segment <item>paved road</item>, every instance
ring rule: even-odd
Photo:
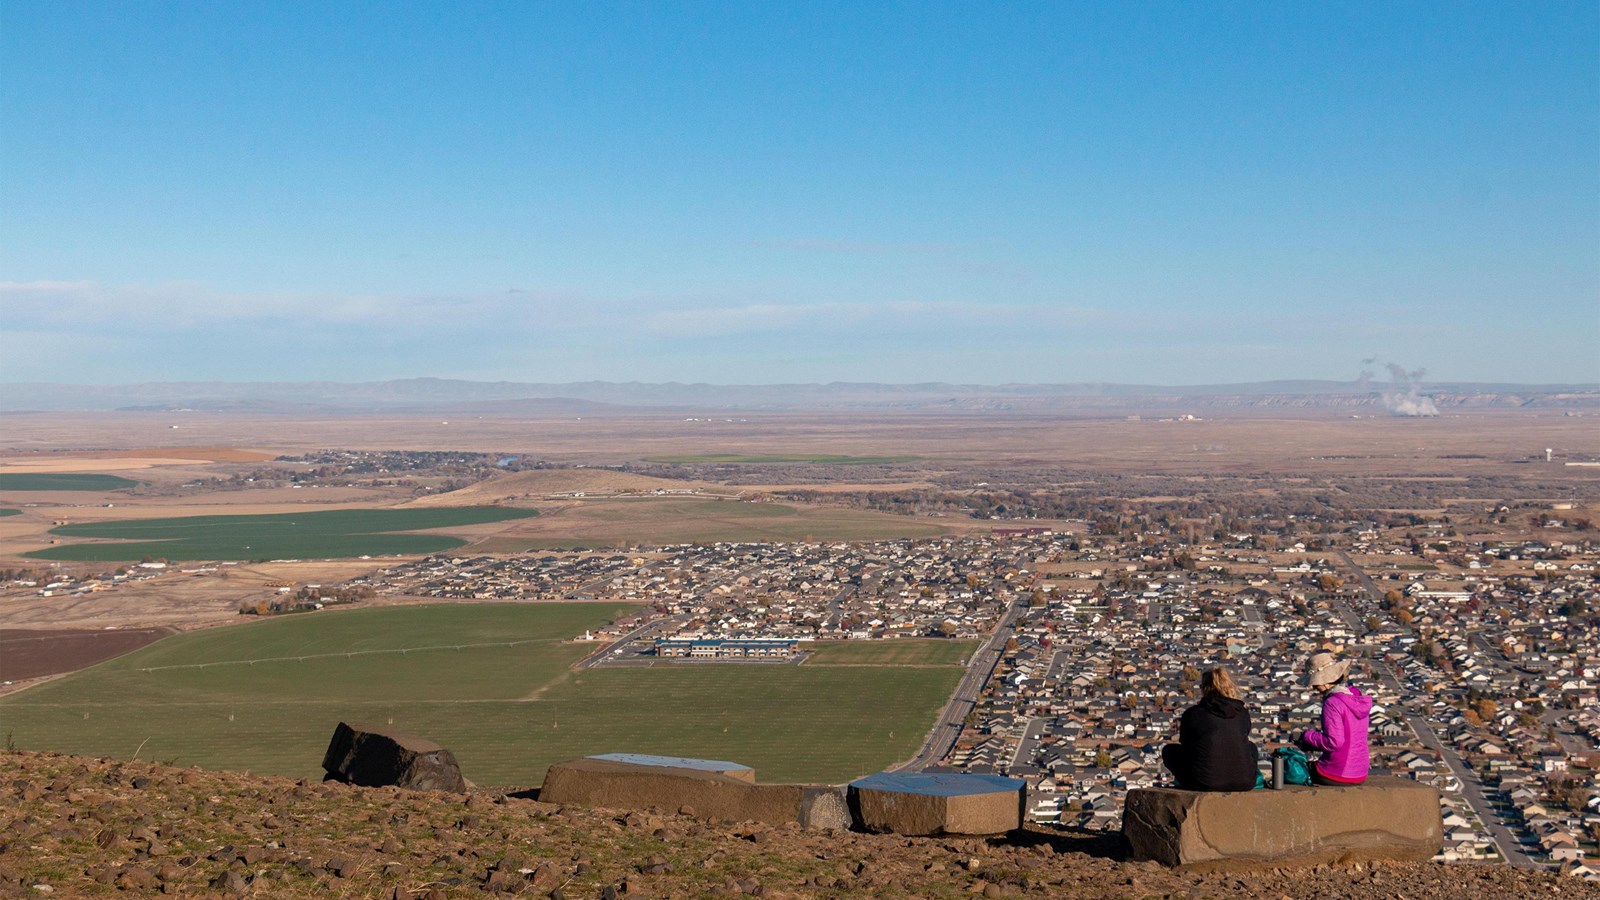
[[[1544,726],[1555,729],[1555,733],[1558,743],[1571,755],[1588,755],[1596,753],[1597,748],[1588,744],[1586,738],[1572,732],[1561,729],[1557,721],[1570,714],[1572,710],[1554,709],[1547,709],[1540,717],[1540,721]]]
[[[1374,603],[1381,603],[1385,592],[1364,570],[1351,559],[1347,552],[1337,551],[1336,555],[1343,561],[1347,569],[1355,575]],[[1364,636],[1367,630],[1364,621],[1344,602],[1335,602],[1333,606],[1357,636]]]
[[[1259,607],[1255,605],[1242,606],[1243,614],[1246,621],[1247,630],[1254,630],[1257,635],[1257,645],[1260,650],[1266,650],[1273,639],[1272,633],[1266,627],[1264,618]]]
[[[567,594],[565,599],[584,600],[593,600],[599,591],[609,586],[612,580],[621,576],[622,572],[614,572],[602,576],[594,580],[581,585]],[[648,562],[638,568],[637,573],[643,575],[660,565],[662,561],[658,560]]]
[[[1036,753],[1043,733],[1049,722],[1049,717],[1030,718],[1025,721],[1010,763],[1011,769],[1031,763]],[[1062,675],[1071,658],[1069,654],[1062,650],[1056,650],[1052,654],[1045,670],[1044,684],[1063,684]]]
[[[575,665],[575,669],[584,670],[604,663],[632,642],[646,637],[668,626],[677,626],[688,620],[688,615],[681,614],[649,620],[622,636],[601,650],[586,657]]]
[[[1051,662],[1047,669],[1045,683],[1057,685],[1065,683],[1064,675],[1067,664],[1071,661],[1071,657],[1065,650],[1055,650],[1052,656]]]
[[[970,659],[965,673],[917,755],[903,763],[890,767],[890,771],[919,771],[936,764],[948,754],[958,738],[967,715],[975,708],[978,695],[1003,655],[1005,645],[1014,632],[1015,621],[1020,615],[1022,598],[1020,594],[1012,602],[989,640]]]
[[[1514,866],[1536,868],[1542,865],[1523,852],[1515,834],[1506,826],[1495,810],[1479,777],[1451,747],[1443,743],[1425,719],[1406,710],[1403,715],[1424,746],[1438,752],[1462,785],[1462,794],[1483,824],[1489,836],[1507,862]],[[1396,691],[1401,690],[1397,680],[1388,670],[1379,670],[1380,676]]]
[[[1039,744],[1040,738],[1048,722],[1047,718],[1030,718],[1026,721],[1008,770],[1015,770],[1018,766],[1030,764]]]
[[[1488,835],[1504,859],[1513,866],[1536,868],[1543,866],[1523,852],[1517,838],[1505,824],[1493,807],[1477,775],[1453,749],[1441,740],[1426,719],[1402,708],[1401,714],[1424,746],[1438,753],[1462,786],[1462,794],[1483,825]],[[1363,585],[1375,603],[1382,600],[1383,591],[1344,551],[1336,553]],[[1388,666],[1380,662],[1372,667],[1377,676],[1400,698],[1411,696]],[[1331,605],[1350,626],[1357,636],[1365,635],[1366,629],[1355,612],[1343,600],[1334,600]]]
[[[858,589],[855,585],[845,584],[834,596],[830,601],[823,619],[821,627],[825,630],[835,627],[842,617],[842,606],[846,599],[856,593]]]
[[[860,586],[847,583],[836,593],[829,603],[821,625],[825,629],[835,627],[842,618],[842,607],[847,598],[859,595],[864,591],[870,591],[881,579],[881,574],[887,570],[887,566],[880,566],[862,571]]]
[[[1569,753],[1575,755],[1586,755],[1595,753],[1597,748],[1589,744],[1586,738],[1571,731],[1561,729],[1557,722],[1571,711],[1548,708],[1540,717],[1540,724],[1554,729],[1557,742]],[[1492,641],[1481,630],[1469,633],[1469,642],[1476,647],[1492,665],[1504,672],[1511,672],[1515,666]]]

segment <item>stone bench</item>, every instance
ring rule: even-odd
[[[614,809],[643,810],[652,808],[673,812],[688,806],[697,815],[736,821],[754,821],[775,825],[796,822],[803,827],[849,829],[850,821],[843,788],[821,785],[757,784],[752,768],[723,761],[636,754],[604,754],[553,764],[547,771],[539,796],[540,801]]]
[[[1001,776],[958,773],[881,772],[850,783],[848,796],[852,818],[863,831],[911,835],[938,835],[949,834],[982,835],[1006,833],[1021,828],[1025,806],[1026,782]]]
[[[1442,848],[1443,834],[1438,790],[1409,779],[1374,778],[1353,787],[1299,787],[1241,792],[1196,792],[1167,788],[1132,790],[1126,798],[1122,826],[1133,860],[1152,860],[1168,865],[1224,867],[1230,864],[1268,863],[1280,866],[1369,859],[1428,860]]]

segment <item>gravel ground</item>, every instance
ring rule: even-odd
[[[1551,874],[1487,865],[1363,864],[1199,874],[1120,860],[1119,838],[1033,830],[1005,839],[928,839],[825,832],[700,819],[688,809],[655,815],[556,806],[500,793],[441,794],[365,788],[130,762],[16,751],[0,753],[0,897],[72,897],[132,893],[230,897],[442,898],[496,893],[559,898],[616,898],[721,896],[815,897],[1293,898],[1486,898],[1600,897],[1595,886]]]

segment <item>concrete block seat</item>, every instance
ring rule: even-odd
[[[752,784],[756,782],[755,769],[730,761],[658,755],[629,753],[607,753],[590,756],[589,759],[620,763],[642,767],[684,769],[719,774]]]
[[[1209,793],[1160,788],[1129,791],[1125,804],[1122,826],[1133,860],[1152,860],[1168,865],[1227,867],[1230,863],[1313,864],[1336,861],[1382,859],[1413,861],[1429,859],[1442,848],[1443,836],[1438,790],[1410,779],[1372,778],[1362,785],[1345,787],[1289,787],[1284,789]]]
[[[548,769],[539,796],[542,801],[615,809],[641,810],[655,808],[672,813],[686,806],[699,815],[735,821],[755,821],[776,825],[795,822],[807,828],[850,828],[843,788],[822,785],[758,784],[752,768],[727,761],[622,753],[609,753],[556,763]]]
[[[849,806],[856,824],[865,831],[911,835],[953,834],[980,835],[1005,833],[1022,827],[1027,782],[1000,776],[958,773],[881,772],[849,784]]]

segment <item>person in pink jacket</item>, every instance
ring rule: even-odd
[[[1296,741],[1303,750],[1321,752],[1312,767],[1311,777],[1314,784],[1329,785],[1354,785],[1364,782],[1369,772],[1370,762],[1368,739],[1372,699],[1346,682],[1351,661],[1337,659],[1331,652],[1318,652],[1307,663],[1306,684],[1322,695],[1321,728],[1306,730]]]

